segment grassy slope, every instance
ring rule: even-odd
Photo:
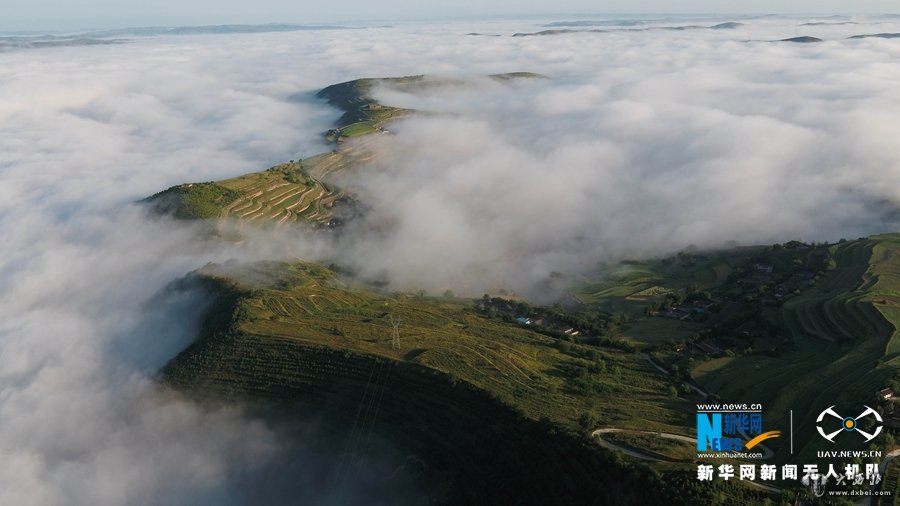
[[[374,126],[396,118],[402,117],[412,112],[407,109],[385,106],[377,102],[371,95],[373,89],[379,86],[387,86],[399,88],[425,82],[425,76],[410,76],[395,78],[373,78],[359,79],[328,86],[317,93],[318,98],[326,99],[328,103],[345,112],[336,123],[341,130],[352,125],[369,122]]]
[[[567,354],[559,350],[554,339],[521,326],[481,317],[472,308],[469,300],[436,298],[379,293],[360,286],[350,286],[328,269],[314,264],[267,263],[244,268],[238,276],[262,281],[242,303],[250,315],[239,327],[241,333],[260,339],[277,339],[413,364],[437,371],[488,392],[495,398],[515,407],[531,419],[547,418],[568,427],[575,427],[580,416],[587,410],[597,410],[604,424],[631,424],[638,428],[675,431],[686,419],[669,409],[679,402],[668,396],[668,382],[654,373],[650,365],[637,355],[614,350],[575,345]],[[601,393],[585,395],[575,392],[566,382],[565,374],[573,368],[587,368],[593,361],[575,355],[586,349],[601,354],[607,370],[597,375]],[[391,348],[391,316],[401,319],[401,350]],[[205,272],[215,274],[216,270],[210,266]]]
[[[886,496],[878,497],[874,504],[881,506],[891,506],[900,502],[900,460],[894,459],[889,465],[885,472],[884,478],[881,484],[880,489],[884,491],[891,491],[893,496]]]
[[[817,449],[826,449],[813,430],[814,419],[821,410],[833,404],[843,407],[839,411],[856,411],[863,404],[875,405],[874,392],[900,369],[900,247],[900,235],[885,235],[833,245],[829,249],[838,266],[800,294],[787,300],[781,307],[765,307],[763,315],[782,329],[793,345],[778,356],[756,354],[700,360],[691,372],[702,387],[727,401],[742,402],[762,402],[766,408],[766,424],[787,431],[789,410],[794,410],[795,437],[794,445],[801,458],[809,458]],[[586,284],[574,294],[581,301],[607,310],[632,316],[636,320],[622,326],[619,332],[640,345],[650,346],[703,330],[704,324],[642,317],[643,307],[661,293],[680,290],[690,284],[710,289],[724,282],[731,270],[759,255],[766,248],[747,248],[663,263],[659,261],[634,262],[601,268],[597,280]],[[789,271],[790,254],[769,251],[767,255],[781,272]],[[771,443],[776,450],[789,442],[785,439]]]
[[[158,212],[184,219],[212,219],[229,218],[244,222],[275,223],[296,222],[323,225],[334,219],[333,205],[344,201],[348,201],[350,197],[328,183],[327,178],[330,173],[353,167],[371,155],[365,141],[299,161],[277,165],[266,170],[216,182],[177,185],[145,200]],[[402,117],[411,111],[382,106],[368,95],[376,79],[361,79],[325,88],[317,95],[345,112],[338,124],[347,128],[346,137],[360,137],[371,133],[388,121]]]
[[[390,121],[410,115],[415,111],[381,104],[371,95],[378,86],[406,92],[420,92],[443,87],[464,85],[466,81],[454,79],[438,78],[421,75],[391,78],[372,78],[358,79],[328,86],[317,93],[317,97],[325,99],[330,104],[345,112],[336,123],[340,133],[339,137],[353,137],[373,133]],[[501,83],[518,79],[532,79],[545,77],[538,74],[526,72],[513,72],[487,76]]]
[[[322,266],[303,264],[259,264],[229,275],[242,279],[247,291],[238,304],[245,318],[235,327],[240,345],[197,354],[192,361],[181,361],[179,377],[188,385],[225,385],[239,392],[272,395],[297,382],[316,381],[353,376],[357,391],[364,391],[363,378],[373,370],[369,363],[379,360],[410,373],[404,392],[424,374],[456,386],[483,393],[532,422],[543,419],[573,430],[581,413],[591,409],[600,415],[599,425],[691,433],[690,404],[664,394],[670,384],[636,354],[600,349],[607,370],[596,375],[602,388],[587,394],[571,389],[565,379],[570,368],[588,368],[591,361],[559,351],[552,339],[521,327],[477,316],[466,301],[382,293],[350,284]],[[813,420],[818,412],[834,403],[849,411],[873,400],[874,391],[900,367],[896,351],[900,279],[896,262],[900,236],[880,236],[830,247],[838,266],[805,291],[767,314],[790,331],[797,347],[778,356],[752,355],[702,362],[693,372],[700,385],[727,401],[764,403],[767,428],[786,430],[788,411],[794,409],[796,459],[810,458],[827,444],[814,437]],[[451,420],[471,417],[469,401],[444,403],[440,408],[423,399],[408,398],[409,406],[397,405],[395,415],[410,406],[442,410]],[[389,315],[401,318],[401,350],[391,349]],[[669,273],[677,284],[697,280],[670,266]],[[347,416],[357,406],[353,403],[332,407],[332,416]],[[779,458],[786,458],[787,437],[771,443]],[[859,449],[850,438],[826,449]],[[722,270],[712,265],[697,263],[686,271]],[[653,318],[661,328],[682,323]],[[457,435],[436,444],[450,448]],[[391,428],[384,428],[389,437],[403,437]],[[426,392],[433,386],[419,385],[414,388]],[[219,274],[213,267],[204,274],[212,276]],[[399,395],[389,386],[387,397]]]
[[[241,222],[278,223],[293,222],[319,224],[326,224],[337,215],[335,205],[352,201],[348,195],[324,181],[330,173],[350,167],[368,157],[366,145],[362,143],[334,152],[328,152],[300,161],[281,164],[266,170],[216,182],[187,184],[176,186],[148,198],[146,202],[158,212],[172,215],[182,219],[235,219]]]
[[[234,218],[246,221],[258,220],[262,222],[271,221],[280,223],[291,221],[325,223],[334,216],[333,206],[350,197],[322,180],[328,173],[344,169],[356,163],[364,150],[361,145],[338,152],[329,152],[297,162],[282,164],[261,172],[253,173],[219,182],[221,186],[239,193],[240,197],[223,208],[219,216],[225,218]]]
[[[692,504],[697,500],[687,495],[673,497],[668,488],[694,488],[689,475],[674,474],[664,486],[643,467],[626,464],[617,455],[601,449],[572,431],[580,409],[593,405],[608,423],[667,430],[686,423],[676,412],[685,412],[685,402],[658,395],[668,384],[635,355],[603,350],[604,360],[621,371],[608,373],[610,390],[585,396],[566,391],[559,370],[584,361],[558,351],[549,338],[521,327],[477,317],[464,301],[384,294],[349,284],[327,269],[316,264],[272,262],[232,269],[227,274],[240,282],[226,280],[221,269],[209,266],[193,278],[219,294],[204,323],[202,337],[169,364],[163,374],[167,383],[190,391],[269,400],[316,419],[340,441],[361,441],[369,438],[346,439],[340,428],[362,427],[428,462],[428,477],[450,477],[449,503],[464,504],[647,504],[655,503]],[[391,348],[388,315],[401,318],[401,350]],[[731,486],[730,497],[744,498],[749,492]],[[351,444],[351,452],[365,451],[365,445]],[[696,489],[693,494],[708,494],[712,491]]]
[[[663,299],[658,295],[685,289],[689,284],[705,289],[711,288],[723,282],[734,266],[745,262],[764,248],[750,247],[699,256],[690,256],[669,262],[657,260],[606,265],[601,266],[592,276],[592,280],[578,287],[572,294],[582,303],[594,306],[611,313],[620,313],[636,319],[621,329],[621,336],[628,338],[639,344],[648,345],[672,339],[678,340],[701,330],[703,326],[697,323],[668,320],[659,318],[643,318],[644,309],[649,301]]]
[[[155,211],[161,214],[168,214],[180,219],[214,219],[220,216],[223,208],[240,198],[241,194],[216,183],[208,182],[204,183],[183,184],[173,187],[149,197],[144,201],[150,204]]]
[[[719,359],[713,364],[707,363],[694,371],[700,384],[727,399],[738,401],[759,401],[765,404],[768,419],[786,426],[788,410],[794,409],[795,427],[804,429],[795,432],[795,449],[801,449],[801,455],[810,456],[815,449],[825,449],[823,442],[813,436],[814,419],[821,410],[833,404],[843,407],[843,411],[857,409],[862,403],[874,403],[874,392],[900,368],[897,352],[897,329],[900,322],[900,277],[898,273],[897,252],[900,247],[900,235],[886,235],[834,245],[831,249],[838,267],[799,296],[787,301],[781,310],[770,315],[789,330],[798,348],[779,357],[749,356],[731,360]]]
[[[358,138],[353,144],[343,144],[338,149],[296,162],[281,164],[268,169],[221,181],[177,185],[154,195],[144,200],[158,213],[172,215],[181,219],[208,219],[233,218],[241,222],[276,223],[295,222],[322,225],[350,213],[335,213],[332,208],[337,203],[350,201],[351,197],[329,183],[328,174],[359,165],[372,155],[368,143],[359,138],[378,132],[391,121],[408,116],[415,111],[380,104],[370,95],[376,86],[388,86],[399,90],[418,91],[432,87],[463,83],[455,80],[429,78],[422,75],[396,78],[359,79],[329,86],[316,94],[344,112],[337,124],[340,134],[330,139]],[[498,81],[542,77],[536,74],[521,72],[488,76]]]
[[[695,444],[683,441],[661,438],[654,435],[626,432],[615,432],[604,435],[605,439],[621,444],[641,452],[648,453],[662,460],[668,461],[685,462],[693,462],[697,453]]]

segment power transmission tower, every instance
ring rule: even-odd
[[[400,349],[400,340],[399,327],[401,323],[401,318],[397,318],[395,319],[393,315],[390,315],[390,321],[393,327],[391,347],[394,349]]]

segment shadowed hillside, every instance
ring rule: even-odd
[[[184,282],[200,284],[215,295],[199,340],[175,358],[164,370],[164,383],[197,396],[268,403],[315,424],[353,454],[366,452],[371,437],[390,441],[409,459],[423,462],[422,481],[434,487],[433,500],[449,504],[696,504],[702,497],[725,493],[740,505],[757,501],[748,490],[734,486],[697,487],[686,472],[674,472],[664,480],[642,464],[627,463],[616,454],[598,447],[576,430],[573,407],[591,398],[601,399],[612,394],[579,394],[565,389],[558,367],[581,360],[557,351],[548,338],[509,324],[498,323],[467,314],[459,302],[383,295],[347,285],[333,272],[318,265],[267,263],[235,269],[236,281],[221,278],[222,269],[211,267]],[[642,370],[619,372],[629,377],[621,394],[663,405],[669,401],[653,398],[666,380]],[[400,347],[394,346],[381,319],[385,312],[401,320]],[[647,405],[646,417],[664,413]],[[609,406],[626,406],[609,398]]]

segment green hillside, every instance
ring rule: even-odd
[[[585,305],[618,314],[618,325],[606,338],[628,339],[674,376],[693,383],[696,402],[762,403],[766,430],[782,430],[782,437],[767,442],[775,464],[821,462],[817,451],[894,450],[900,422],[895,399],[885,399],[882,389],[900,393],[900,234],[887,234],[830,244],[807,245],[799,242],[717,251],[686,251],[672,257],[603,265],[576,288],[573,294]],[[832,405],[843,416],[856,416],[869,406],[882,415],[884,430],[871,443],[847,436],[830,443],[819,437],[815,428],[817,415]],[[623,441],[615,439],[623,432],[601,435],[607,445],[613,442],[656,460],[671,461],[675,446],[649,432]],[[883,489],[897,491],[897,461],[890,465]],[[782,499],[799,492],[793,483],[780,483],[789,490]],[[860,418],[861,426],[871,430],[875,417]],[[882,498],[878,504],[895,504],[894,499]],[[629,426],[619,426],[628,435]]]
[[[738,486],[696,487],[685,470],[674,470],[665,483],[645,466],[627,463],[616,454],[599,448],[584,436],[583,428],[598,423],[677,431],[688,422],[686,401],[672,397],[670,380],[654,373],[650,365],[633,353],[572,343],[562,346],[554,339],[522,326],[479,316],[471,300],[388,293],[357,283],[319,264],[271,262],[240,266],[207,266],[184,282],[202,285],[215,296],[199,339],[164,369],[164,383],[195,395],[271,403],[315,424],[353,452],[364,452],[371,434],[389,441],[427,464],[424,479],[450,484],[441,502],[507,504],[644,504],[675,500],[670,504],[692,504],[705,493],[754,502],[752,493]],[[400,322],[398,346],[393,341],[391,320]],[[361,437],[358,427],[370,434]]]
[[[789,456],[788,439],[772,441],[778,460],[813,460],[816,450],[860,449],[849,439],[834,446],[815,435],[815,416],[832,404],[846,414],[863,412],[863,404],[878,408],[887,418],[894,405],[875,395],[880,388],[900,386],[900,235],[890,234],[833,244],[808,245],[794,241],[781,245],[740,248],[721,251],[690,251],[666,258],[603,265],[576,288],[573,294],[584,304],[618,315],[619,324],[607,336],[628,339],[675,375],[710,393],[713,401],[763,403],[767,425],[789,431],[791,410],[794,418],[794,457]],[[873,442],[885,447],[884,435]]]
[[[691,466],[671,461],[676,448],[652,437],[654,431],[692,436],[694,404],[704,399],[685,385],[692,380],[716,400],[764,404],[766,429],[786,429],[790,410],[794,411],[796,456],[786,454],[787,438],[771,441],[777,461],[814,460],[815,450],[856,449],[848,439],[832,446],[813,436],[812,421],[821,410],[834,404],[851,413],[865,404],[889,409],[874,393],[898,378],[897,336],[900,296],[900,235],[886,235],[829,245],[790,244],[709,252],[684,252],[675,257],[603,266],[599,279],[587,280],[576,293],[585,304],[571,309],[531,307],[525,301],[499,298],[471,299],[388,292],[321,265],[297,261],[206,267],[189,278],[212,287],[217,301],[205,322],[203,336],[165,368],[165,382],[194,394],[261,400],[284,406],[297,406],[341,440],[362,415],[375,434],[433,463],[436,481],[449,472],[458,488],[493,490],[477,477],[490,476],[531,497],[531,483],[583,501],[574,490],[582,490],[585,469],[640,473],[625,457],[591,445],[584,429],[604,427],[646,431],[624,443],[648,455],[666,455],[655,467],[669,477],[682,476]],[[540,482],[548,468],[531,463],[521,469],[522,458],[537,448],[559,470],[554,480]],[[525,485],[492,466],[499,454],[522,457],[503,464],[529,481]],[[730,485],[717,492],[740,505],[747,489]],[[707,307],[682,319],[665,316],[675,308]],[[578,336],[561,334],[563,323],[584,331]],[[645,353],[672,372],[664,375],[641,354]],[[516,324],[519,312],[543,323]],[[399,322],[399,342],[394,342],[392,321]],[[529,434],[525,439],[510,437],[509,429]]]
[[[368,78],[354,80],[329,86],[318,92],[316,96],[327,100],[329,104],[345,112],[336,123],[337,128],[336,137],[350,137],[372,132],[387,122],[410,114],[412,110],[383,105],[371,96],[372,91],[378,86],[401,88],[426,82],[426,76],[411,76],[395,78]]]
[[[336,149],[306,159],[280,164],[263,171],[215,182],[187,183],[171,187],[143,200],[153,212],[173,216],[180,219],[233,220],[240,225],[249,222],[269,224],[302,223],[320,227],[336,227],[355,215],[352,196],[336,187],[329,175],[359,166],[372,156],[371,142],[364,138],[370,134],[387,132],[386,127],[390,122],[411,115],[414,111],[380,104],[371,94],[379,85],[407,91],[422,91],[430,87],[463,85],[466,81],[417,76],[393,78],[359,79],[329,86],[318,92],[317,96],[344,112],[335,127],[326,132],[326,139],[336,143]],[[537,74],[518,72],[493,75],[488,77],[501,82],[542,77]],[[354,137],[353,143],[343,142]]]
[[[559,340],[524,326],[481,316],[470,299],[446,298],[386,293],[355,282],[315,263],[265,263],[242,267],[238,271],[210,266],[200,271],[202,276],[224,276],[242,281],[237,285],[248,292],[240,297],[239,308],[243,316],[236,330],[255,339],[278,339],[305,346],[323,347],[427,368],[490,393],[495,398],[535,420],[545,418],[574,429],[585,411],[596,411],[602,424],[626,423],[653,430],[676,430],[686,419],[671,408],[670,382],[654,373],[652,367],[637,355],[616,349],[568,342],[562,347]],[[393,347],[391,318],[400,320],[400,348]],[[591,376],[591,389],[576,388],[575,379],[583,372]]]
[[[326,99],[328,103],[345,112],[337,121],[336,128],[328,132],[328,138],[336,141],[384,130],[388,122],[410,115],[416,111],[381,104],[371,94],[380,87],[410,93],[419,93],[440,88],[467,85],[467,80],[434,77],[421,75],[390,78],[363,78],[329,86],[316,93],[318,98]],[[509,82],[514,80],[544,78],[542,75],[528,72],[511,72],[513,73],[494,74],[487,77],[499,82]]]
[[[169,214],[181,219],[217,219],[274,224],[285,223],[307,223],[319,226],[334,226],[352,213],[352,197],[324,181],[329,173],[353,166],[365,157],[365,146],[359,145],[336,152],[329,152],[307,159],[278,165],[266,170],[216,182],[192,183],[175,186],[144,200],[156,213]]]

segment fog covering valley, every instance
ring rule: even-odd
[[[116,44],[42,46],[0,43],[0,392],[0,504],[129,504],[150,496],[165,504],[252,504],[264,488],[289,503],[301,494],[311,502],[363,501],[394,463],[375,454],[359,482],[333,489],[336,454],[312,446],[313,434],[293,435],[289,445],[281,432],[238,408],[206,408],[157,390],[156,372],[194,339],[204,294],[168,289],[173,281],[209,262],[300,257],[338,262],[399,289],[477,295],[502,286],[530,296],[551,273],[585,273],[599,262],[674,253],[690,246],[701,248],[791,240],[829,241],[900,229],[900,126],[895,119],[900,113],[900,41],[884,38],[847,39],[855,35],[900,32],[896,17],[728,18],[458,22],[263,33],[116,35]],[[195,225],[150,216],[134,202],[172,185],[230,177],[332,149],[321,135],[341,113],[313,96],[328,84],[364,77],[404,76],[415,73],[469,80],[467,85],[432,89],[425,93],[375,92],[382,103],[439,113],[403,120],[378,140],[378,154],[352,181],[370,211],[335,242],[281,230],[254,233],[239,245],[205,238]],[[481,76],[518,70],[548,77],[504,86]],[[547,30],[549,25],[606,30],[518,38],[512,34]],[[287,457],[290,448],[290,486],[273,485],[272,468]],[[800,35],[824,40],[813,45],[778,41]],[[399,486],[395,503],[416,496]],[[709,28],[727,22],[740,23],[729,29]]]

